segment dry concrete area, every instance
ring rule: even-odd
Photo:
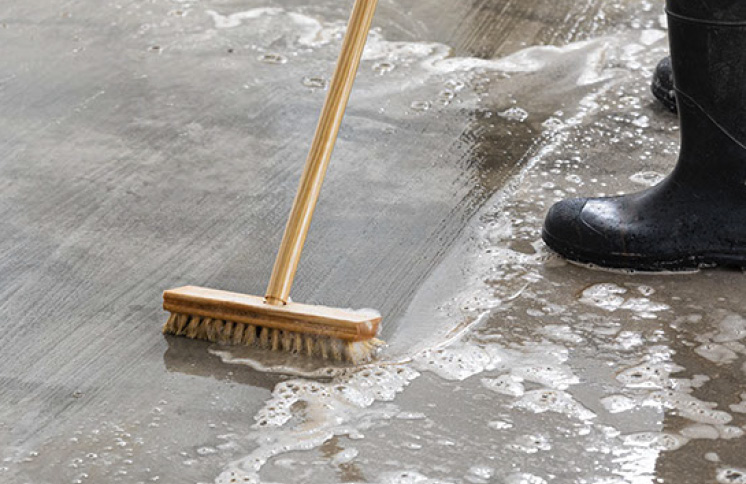
[[[340,42],[351,1],[245,0],[107,0],[49,1],[4,0],[0,6],[0,482],[4,484],[111,483],[264,483],[737,484],[746,482],[746,310],[743,272],[723,270],[661,275],[616,273],[568,264],[547,251],[540,240],[542,217],[552,202],[568,196],[625,193],[653,184],[673,167],[678,145],[677,118],[654,103],[647,88],[655,63],[666,54],[666,25],[659,2],[583,0],[381,0],[293,293],[294,300],[345,307],[373,307],[383,313],[386,347],[377,361],[358,368],[162,336],[161,290],[187,284],[262,294]]]

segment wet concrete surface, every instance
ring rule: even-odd
[[[4,59],[0,64],[0,382],[0,482],[269,482],[738,483],[745,464],[744,312],[740,272],[712,271],[673,276],[615,274],[567,265],[546,252],[539,240],[540,221],[551,202],[565,196],[636,190],[670,170],[677,147],[676,119],[653,104],[645,86],[655,61],[665,53],[665,28],[657,5],[646,2],[493,1],[443,2],[382,1],[292,295],[298,301],[380,309],[385,319],[384,336],[390,345],[377,363],[361,369],[323,370],[307,378],[286,375],[301,364],[271,355],[161,336],[160,291],[187,283],[262,294],[340,40],[349,2],[249,1],[33,2],[10,1],[0,7]]]

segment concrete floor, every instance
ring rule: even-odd
[[[746,407],[742,273],[711,271],[673,277],[614,274],[570,266],[548,254],[539,241],[541,218],[552,201],[565,196],[636,190],[671,168],[677,145],[676,119],[653,104],[646,90],[651,69],[665,52],[665,29],[658,6],[645,1],[479,1],[453,2],[382,0],[292,296],[298,301],[380,309],[389,346],[377,364],[302,378],[286,375],[315,365],[258,353],[161,336],[160,291],[187,283],[262,294],[336,53],[349,2],[248,1],[10,2],[0,6],[4,62],[0,63],[0,478],[0,483],[117,482],[333,482],[670,483],[744,482]]]

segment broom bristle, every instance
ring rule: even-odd
[[[184,314],[172,313],[163,328],[163,333],[195,339],[200,339],[222,344],[256,346],[274,351],[281,351],[337,361],[345,361],[357,364],[369,361],[383,345],[382,341],[375,338],[364,341],[352,342],[326,336],[286,331],[231,321],[225,321]]]

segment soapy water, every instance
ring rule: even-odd
[[[592,419],[594,414],[575,401],[569,393],[562,391],[579,381],[563,363],[568,351],[556,345],[534,345],[523,348],[506,348],[495,344],[478,347],[456,343],[446,348],[426,349],[413,356],[410,364],[383,362],[360,369],[322,369],[313,373],[294,371],[305,376],[331,377],[331,381],[290,380],[279,384],[273,392],[273,397],[255,417],[256,437],[261,446],[250,455],[234,462],[217,478],[216,482],[259,482],[259,472],[269,459],[280,454],[316,448],[334,436],[362,437],[367,426],[393,418],[397,411],[387,407],[380,408],[381,402],[389,402],[423,371],[430,371],[448,380],[461,381],[488,370],[509,372],[504,375],[514,381],[546,386],[546,390],[533,390],[516,392],[522,397],[514,405],[533,413],[555,412],[581,419]],[[476,59],[447,60],[448,50],[439,45],[403,43],[388,43],[372,35],[364,60],[406,63],[415,61],[432,69],[440,63],[468,71],[475,64],[486,64]],[[231,350],[213,350],[228,363],[252,365],[255,369],[268,369],[248,356],[240,358]],[[525,67],[516,59],[504,59],[500,64],[527,71],[541,66],[536,60],[519,52],[518,59],[528,59],[529,67]],[[317,43],[325,37],[323,26],[312,32],[303,33],[302,37]],[[257,18],[256,13],[216,21],[218,26],[235,26],[237,19]],[[452,88],[464,90],[464,81],[451,81]],[[424,479],[413,475],[414,483]],[[472,470],[472,478],[479,478],[478,473]]]
[[[419,98],[410,98],[407,104],[400,106],[402,113],[419,114],[437,107],[442,108],[456,101],[476,109],[480,97],[464,91],[465,86],[471,87],[475,75],[482,77],[491,73],[507,78],[516,74],[531,74],[547,68],[554,68],[558,57],[578,56],[577,67],[581,69],[576,79],[578,86],[590,86],[613,79],[618,70],[608,64],[609,50],[614,49],[621,60],[630,62],[629,46],[612,44],[600,39],[578,42],[561,47],[548,45],[529,47],[504,58],[494,59],[454,56],[452,47],[436,42],[391,41],[385,38],[380,28],[373,28],[369,34],[362,60],[361,71],[358,75],[356,93],[358,99],[397,97],[402,93],[411,93]],[[262,8],[225,14],[211,9],[206,12],[213,22],[215,30],[197,39],[213,39],[227,32],[241,39],[249,32],[252,40],[263,37],[265,43],[286,45],[286,51],[267,51],[256,43],[251,46],[262,53],[256,58],[264,63],[281,64],[302,62],[310,66],[320,58],[329,63],[336,61],[336,48],[346,29],[345,21],[326,21],[312,16],[278,7]],[[653,29],[640,32],[632,45],[642,48],[659,41],[665,35],[662,31]],[[514,122],[525,122],[531,114],[523,107],[513,106],[497,113],[498,117]],[[374,73],[379,80],[368,79],[366,71]],[[424,99],[420,97],[423,91],[432,97]],[[309,57],[310,52],[314,54],[315,60]]]
[[[584,290],[580,299],[580,303],[596,306],[609,312],[613,312],[620,309],[625,310],[630,310],[640,317],[647,319],[653,319],[657,318],[656,313],[669,310],[671,308],[667,304],[653,302],[648,297],[625,297],[629,290],[613,283],[600,283],[592,286]]]
[[[730,468],[725,468],[718,471],[716,478],[719,484],[742,484],[746,483],[746,469]]]
[[[490,220],[475,231],[476,245],[490,251],[479,255],[465,272],[474,278],[461,295],[442,305],[433,322],[454,326],[444,331],[442,326],[412,351],[385,353],[379,361],[360,368],[343,366],[319,368],[311,362],[299,363],[230,348],[212,347],[211,352],[230,364],[294,376],[278,384],[262,409],[255,416],[254,432],[247,437],[256,447],[249,455],[235,460],[217,477],[216,482],[266,482],[259,476],[268,463],[285,455],[305,455],[336,437],[360,442],[381,428],[430,419],[427,412],[407,412],[394,403],[407,387],[427,374],[496,400],[508,414],[530,415],[572,425],[574,437],[620,459],[606,465],[617,477],[596,476],[592,482],[640,482],[653,472],[659,454],[684,448],[691,439],[740,439],[733,417],[715,404],[693,397],[694,380],[673,377],[683,369],[647,329],[620,331],[618,319],[652,323],[672,313],[674,305],[650,286],[598,280],[578,293],[577,305],[552,301],[541,285],[546,283],[545,268],[564,266],[537,241],[541,216],[535,208],[522,206],[522,196],[543,206],[580,186],[612,189],[578,171],[566,174],[562,171],[582,164],[568,148],[583,144],[581,131],[588,118],[610,106],[608,93],[643,65],[653,65],[645,55],[663,42],[664,31],[652,29],[572,44],[562,47],[530,47],[502,59],[454,57],[450,46],[432,42],[388,41],[379,29],[370,33],[356,93],[362,104],[385,105],[386,115],[432,116],[445,109],[477,109],[487,100],[480,80],[518,78],[569,66],[577,70],[574,88],[584,90],[577,103],[541,122],[545,138],[521,170],[476,218]],[[207,12],[216,30],[207,36],[213,39],[225,34],[284,40],[255,45],[255,60],[274,70],[253,81],[261,85],[282,69],[303,63],[311,68],[296,81],[310,92],[325,90],[329,82],[319,73],[328,71],[345,27],[342,21],[329,22],[282,8],[259,8],[237,13]],[[734,315],[696,348],[697,355],[722,365],[735,364],[742,356],[743,320]],[[504,449],[525,454],[550,454],[563,445],[562,436],[524,433],[505,417],[484,422],[488,431],[504,435]],[[543,469],[503,469],[486,464],[467,465],[459,482],[545,483],[552,479]],[[576,358],[590,347],[612,354],[607,393],[589,398]],[[630,111],[617,121],[637,136],[651,128],[651,115],[642,113],[638,96],[625,96],[616,108]],[[446,483],[425,470],[388,470],[381,468],[375,483]],[[623,416],[637,411],[654,416],[655,431],[625,431],[606,424],[610,415]],[[533,121],[531,101],[494,110],[493,121],[520,124]],[[333,466],[346,466],[364,458],[364,448],[337,453]],[[666,411],[690,423],[678,430],[663,430],[658,419]],[[658,178],[654,169],[641,169],[626,179],[635,184],[652,185]],[[717,475],[718,482],[736,482],[738,469],[723,468]],[[510,308],[529,305],[520,317]],[[433,447],[433,438],[411,448]],[[608,139],[624,139],[624,131],[612,133]],[[323,72],[316,63],[320,57],[326,64]],[[553,167],[550,160],[566,152]]]
[[[498,482],[508,484],[545,484],[549,482],[583,482],[607,484],[654,482],[656,463],[664,454],[688,449],[691,441],[737,441],[741,439],[746,392],[724,407],[694,391],[707,388],[708,379],[676,377],[687,370],[668,349],[673,343],[653,329],[675,318],[678,304],[659,284],[631,285],[605,273],[585,280],[543,248],[538,235],[542,215],[550,202],[579,190],[615,192],[620,186],[600,186],[606,178],[592,174],[579,153],[587,148],[588,131],[610,143],[652,142],[648,133],[657,121],[644,108],[640,91],[617,96],[614,87],[639,69],[650,69],[654,62],[642,57],[662,42],[663,31],[652,29],[556,47],[529,47],[501,60],[453,57],[451,48],[441,43],[388,41],[380,31],[372,31],[356,93],[370,105],[386,105],[386,112],[427,119],[449,109],[488,108],[486,119],[513,127],[542,120],[529,95],[515,99],[515,106],[493,105],[479,81],[546,75],[578,68],[577,80],[565,90],[584,89],[576,107],[570,94],[564,107],[540,124],[544,137],[519,174],[488,202],[468,243],[482,252],[459,265],[469,278],[465,291],[432,316],[432,335],[400,352],[401,343],[377,362],[358,368],[343,365],[319,369],[316,363],[216,346],[209,350],[230,365],[245,365],[262,372],[292,376],[275,386],[269,399],[255,415],[252,433],[238,436],[221,428],[217,440],[193,449],[197,459],[232,459],[215,482],[270,482],[261,475],[275,465],[280,476],[271,481],[298,482],[297,469],[367,467],[365,482],[393,483]],[[198,43],[230,34],[252,53],[243,59],[258,66],[250,89],[270,82],[281,72],[293,79],[291,84],[309,95],[322,95],[345,26],[342,21],[328,22],[281,7],[234,13],[207,12],[214,31],[194,36]],[[698,338],[689,338],[696,357],[725,371],[743,364],[744,319],[734,313],[703,321],[694,316],[681,323],[682,328],[715,324],[713,331],[697,331]],[[136,464],[142,441],[131,429],[111,429],[111,447],[121,450],[121,471]],[[727,483],[744,482],[743,465],[722,452],[708,478]],[[103,453],[85,452],[68,464],[78,472],[74,482],[91,482],[90,463],[102,461]],[[634,171],[645,175],[620,177],[635,184],[650,184],[667,167],[638,165]],[[315,452],[336,438],[352,444],[323,461]],[[624,130],[607,130],[594,114],[613,110]],[[455,414],[471,412],[479,427],[470,435]],[[409,449],[397,448],[387,434],[420,438]],[[432,402],[417,406],[411,394],[434,388]],[[450,465],[427,468],[425,453]],[[671,429],[662,422],[668,414],[679,419]],[[244,439],[250,443],[233,454],[226,452]],[[157,411],[146,426],[164,425]],[[444,415],[428,404],[452,405]],[[184,6],[193,20],[204,13]],[[577,287],[569,301],[557,296]],[[108,480],[128,483],[123,473]],[[669,149],[656,143],[651,151]],[[197,461],[185,456],[184,466]],[[376,456],[370,446],[384,450]]]
[[[257,474],[261,468],[271,457],[287,452],[315,448],[327,441],[333,436],[346,435],[352,438],[361,438],[364,430],[379,420],[393,419],[399,413],[393,408],[370,408],[374,402],[390,402],[418,375],[416,371],[402,366],[388,368],[377,368],[358,370],[327,383],[305,380],[292,380],[281,383],[274,389],[272,397],[255,417],[254,428],[259,431],[257,435],[261,444],[259,448],[247,457],[235,462],[217,478],[216,482],[259,482]],[[302,416],[293,410],[302,404]]]

